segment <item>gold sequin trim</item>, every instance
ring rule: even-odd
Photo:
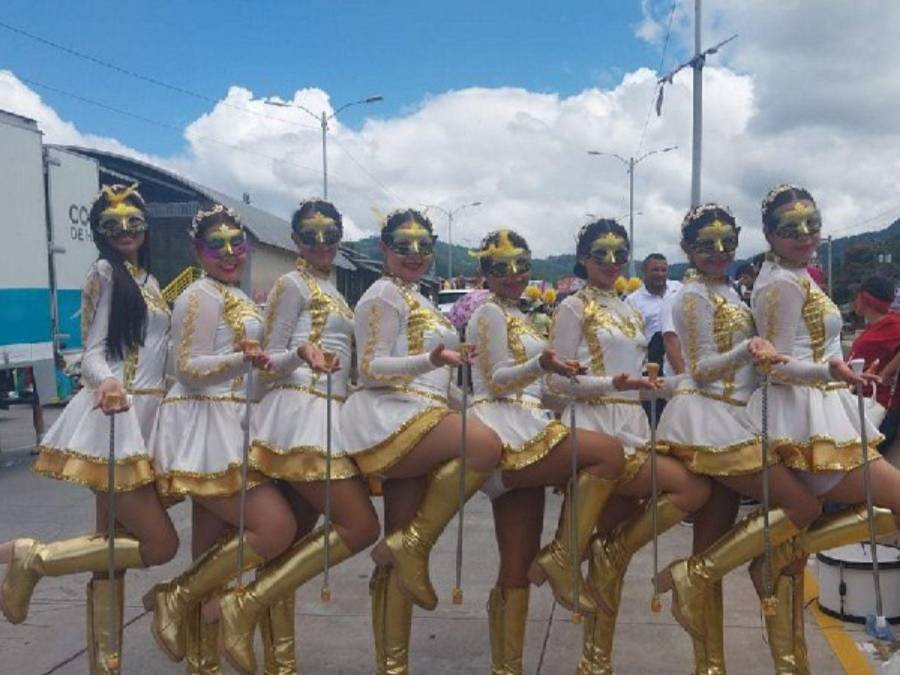
[[[239,463],[229,464],[224,471],[206,473],[198,472],[174,470],[159,474],[156,480],[157,488],[161,496],[168,497],[183,495],[189,495],[193,497],[225,497],[235,495],[241,491],[242,479],[242,465]],[[249,490],[268,481],[267,477],[255,469],[248,469],[247,480],[247,489]]]
[[[99,298],[100,290],[100,274],[98,269],[93,268],[88,276],[82,293],[81,306],[81,321],[80,319],[82,347],[87,347],[88,336],[93,320]]]
[[[166,395],[166,390],[161,388],[157,389],[153,388],[143,389],[138,389],[130,388],[132,389],[127,389],[127,393],[134,395],[141,396],[151,396],[162,397]]]
[[[544,458],[555,447],[569,435],[569,429],[557,420],[552,420],[538,434],[521,445],[516,447],[504,443],[502,447],[502,454],[500,464],[500,469],[514,471],[522,469]]]
[[[811,472],[828,471],[850,471],[862,465],[862,450],[860,441],[856,439],[849,441],[837,441],[827,435],[814,435],[806,442],[800,443],[788,438],[774,438],[769,440],[770,451],[778,454],[785,465],[793,468]],[[869,461],[880,459],[881,455],[875,449],[884,439],[880,433],[868,440]]]
[[[37,474],[85,486],[93,490],[108,491],[108,466],[107,459],[67,449],[55,448],[42,445],[38,447],[39,455],[32,468]],[[139,454],[116,460],[116,469],[115,492],[126,492],[154,482],[154,473],[150,459],[146,454]]]
[[[337,314],[348,320],[353,321],[353,313],[342,296],[334,297],[323,291],[317,278],[309,270],[304,260],[300,259],[297,264],[297,272],[306,285],[310,293],[310,305],[309,310],[311,318],[311,323],[308,341],[316,346],[320,346],[323,333],[328,319],[331,314]],[[312,376],[314,384],[320,379],[321,373],[314,372]]]
[[[673,393],[673,397],[681,395],[695,395],[714,400],[724,402],[728,404],[741,407],[745,407],[748,402],[733,398],[723,393],[718,393],[696,388],[685,388],[678,389]]]
[[[400,375],[396,376],[384,375],[373,370],[372,365],[378,340],[379,328],[382,317],[382,310],[380,305],[375,302],[371,306],[369,321],[367,340],[362,352],[362,358],[360,362],[360,370],[367,378],[375,381],[384,382],[398,381],[401,382],[409,382],[412,378]]]
[[[225,371],[229,365],[225,360],[213,367],[205,370],[190,366],[190,353],[196,327],[196,321],[200,303],[200,290],[194,289],[187,300],[188,305],[182,329],[177,361],[178,371],[196,379],[203,379]]]
[[[253,440],[250,453],[250,466],[271,478],[300,482],[322,481],[326,479],[326,450],[318,447],[308,446],[301,446],[283,449],[261,440]],[[344,456],[333,456],[331,464],[331,478],[335,480],[348,479],[360,474],[351,458]]]
[[[631,454],[625,456],[625,465],[622,474],[616,483],[619,485],[624,485],[630,482],[636,478],[638,474],[649,458],[650,452],[642,449],[637,449]],[[658,449],[661,455],[663,450],[660,446]]]
[[[497,398],[484,398],[478,399],[470,403],[470,407],[480,405],[494,403],[506,403],[533,410],[546,411],[546,407],[536,400],[526,400],[516,397],[501,397]]]
[[[263,342],[264,348],[268,349],[276,318],[278,314],[278,307],[282,296],[286,287],[286,280],[283,275],[277,281],[271,293],[266,306],[264,327]]]
[[[595,396],[597,397],[581,398],[577,399],[578,404],[593,405],[607,405],[611,404],[622,405],[630,405],[641,406],[642,404],[639,399],[634,399],[617,397],[601,396]]]
[[[802,317],[806,325],[810,338],[814,361],[818,363],[822,362],[824,357],[826,336],[824,320],[827,315],[840,312],[828,296],[820,290],[818,286],[805,278],[800,280],[801,287],[805,290],[806,295],[802,309]]]
[[[493,377],[493,368],[491,363],[489,346],[490,338],[490,328],[487,318],[483,316],[478,320],[478,337],[479,343],[478,364],[485,382],[493,396],[499,398],[520,390],[532,382],[540,378],[540,372],[533,375],[529,374],[516,378],[502,386],[495,383]],[[525,362],[525,351],[520,337],[511,335],[508,320],[506,324],[507,332],[507,347],[517,365]],[[493,303],[502,312],[505,318],[506,314],[500,305]]]
[[[327,398],[326,392],[321,391],[309,386],[284,383],[272,386],[270,390],[285,390],[301,392],[325,399]],[[346,401],[346,397],[332,394],[331,399],[334,401],[342,403]]]
[[[441,406],[434,406],[426,409],[414,415],[404,422],[396,431],[374,446],[353,454],[353,459],[363,474],[368,475],[381,473],[388,469],[406,456],[415,446],[451,412],[448,408]]]
[[[162,401],[161,405],[184,401],[226,402],[235,403],[247,403],[246,397],[229,394],[218,395],[206,394],[181,394],[179,395],[169,396]],[[250,403],[258,403],[258,400],[251,400]]]
[[[757,438],[752,438],[722,447],[718,447],[690,444],[682,444],[666,440],[665,444],[666,448],[665,453],[680,460],[688,470],[696,474],[720,476],[730,476],[750,474],[761,471],[762,465],[761,447]],[[780,459],[776,453],[771,453],[769,461],[770,466],[780,463]]]
[[[441,328],[453,330],[452,324],[430,304],[423,306],[416,296],[416,291],[412,285],[400,282],[392,277],[385,277],[395,284],[408,308],[407,327],[407,342],[409,355],[418,355],[424,351],[424,336],[430,330],[437,331]]]

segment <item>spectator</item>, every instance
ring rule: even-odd
[[[665,299],[674,295],[681,289],[681,282],[668,279],[668,264],[665,257],[658,253],[652,253],[644,259],[642,266],[643,286],[626,297],[626,303],[638,309],[644,317],[645,325],[645,335],[648,340],[648,360],[656,363],[662,366],[662,374],[674,374],[677,372],[665,356],[665,349],[663,341],[661,318]]]
[[[885,418],[880,427],[881,432],[886,437],[880,449],[886,450],[891,447],[897,436],[898,422],[900,422],[900,397],[896,396],[897,373],[885,371],[900,350],[900,313],[890,309],[894,296],[894,285],[888,278],[875,275],[865,280],[856,295],[853,305],[854,312],[865,320],[866,327],[853,343],[848,360],[854,358],[864,358],[868,370],[877,359],[876,372],[882,371],[883,382],[876,387],[876,399],[887,411]],[[892,457],[893,462],[897,462],[897,457]]]
[[[751,262],[743,262],[736,269],[735,275],[736,281],[735,287],[743,302],[749,306],[753,288],[759,269]]]

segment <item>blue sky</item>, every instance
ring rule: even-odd
[[[290,97],[297,88],[318,87],[330,93],[334,105],[376,93],[385,95],[385,102],[349,111],[342,121],[357,127],[364,116],[391,117],[408,111],[429,95],[474,86],[519,86],[535,92],[554,92],[566,96],[594,86],[613,87],[625,73],[641,66],[658,67],[658,49],[633,36],[641,17],[640,3],[619,0],[522,3],[506,0],[439,2],[388,1],[382,2],[256,2],[235,0],[178,2],[6,0],[0,20],[53,41],[217,100],[223,97],[229,85],[242,85],[260,96]],[[210,102],[184,96],[114,72],[0,28],[0,64],[21,78],[44,83],[181,128],[211,108]],[[179,133],[103,110],[30,84],[58,112],[85,132],[114,137],[142,151],[168,156],[184,145]]]

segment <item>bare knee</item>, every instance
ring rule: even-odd
[[[624,472],[626,463],[623,444],[618,439],[610,438],[593,450],[589,466],[586,467],[589,472],[597,476],[613,480],[621,478]]]
[[[344,543],[353,553],[357,553],[367,548],[375,543],[380,536],[380,525],[376,514],[372,511],[362,518],[356,518],[351,526],[344,528],[342,535],[342,539]]]
[[[798,529],[804,529],[813,523],[822,514],[822,506],[819,500],[813,495],[807,495],[802,498],[798,498],[795,503],[782,507],[787,516]]]
[[[253,547],[258,554],[267,559],[271,559],[277,556],[287,549],[295,540],[297,528],[295,521],[292,517],[288,518],[273,515],[265,525],[253,531],[254,537]]]
[[[684,487],[677,495],[679,504],[677,504],[681,510],[693,513],[699,510],[709,499],[712,493],[712,489],[709,480],[698,476],[690,475],[684,482]]]
[[[495,433],[485,427],[467,431],[467,442],[468,448],[466,457],[469,468],[479,472],[487,472],[492,470],[500,463],[502,448],[500,440]]]
[[[148,541],[142,541],[140,544],[140,552],[141,558],[146,566],[151,567],[165,564],[172,560],[177,553],[179,545],[178,535],[173,528],[166,528],[166,531],[160,536]]]

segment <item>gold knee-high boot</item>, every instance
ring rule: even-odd
[[[264,650],[264,664],[263,671],[264,675],[296,675],[297,667],[295,649],[295,598],[293,592],[276,602],[264,610],[260,617],[259,624]]]
[[[412,603],[400,590],[393,567],[377,566],[370,582],[372,621],[375,649],[375,675],[409,675],[408,661],[412,614]]]
[[[783,575],[778,579],[774,589],[777,602],[775,615],[770,616],[764,615],[767,636],[776,675],[809,675],[809,669],[806,650],[803,620],[803,572],[799,576]]]
[[[711,628],[702,640],[692,636],[694,659],[694,666],[693,675],[725,675],[724,634],[722,582],[718,581],[713,586],[712,592],[707,596],[707,603],[704,609],[705,624]]]
[[[410,523],[387,536],[385,541],[392,555],[397,580],[414,602],[425,609],[432,610],[437,604],[437,597],[429,577],[429,556],[431,549],[449,522],[458,511],[460,498],[459,491],[460,474],[463,465],[459,458],[447,462],[433,472],[427,489],[417,512]],[[465,499],[469,499],[487,479],[488,473],[465,469],[464,481]]]
[[[87,653],[90,675],[117,675],[122,672],[123,603],[124,581],[121,576],[113,580],[105,579],[92,579],[87,586],[86,620],[87,642]],[[110,611],[115,611],[116,621],[116,630],[111,634]],[[112,607],[112,590],[114,586],[116,606]]]
[[[489,596],[488,605],[489,627],[492,657],[491,675],[523,675],[523,654],[530,590],[529,588],[510,588],[494,587]]]
[[[717,632],[719,627],[707,625],[704,619],[704,611],[714,584],[721,579],[730,571],[762,554],[764,549],[763,514],[755,511],[740,521],[727,533],[701,554],[674,563],[668,568],[671,574],[673,593],[673,612],[677,620],[693,637],[705,639],[710,631]],[[769,511],[770,539],[774,548],[797,534],[798,530],[781,508]]]
[[[187,570],[170,581],[158,585],[151,591],[154,614],[151,629],[158,646],[174,661],[180,661],[185,655],[184,623],[189,619],[191,609],[237,574],[237,564],[239,541],[237,537],[232,537],[213,546],[196,559]],[[244,549],[244,570],[251,569],[265,560],[245,540]]]
[[[578,672],[590,675],[612,673],[611,656],[613,637],[625,573],[632,556],[653,539],[653,521],[652,504],[647,502],[638,514],[623,523],[608,537],[595,537],[591,543],[591,559],[588,582],[590,588],[602,601],[602,605],[598,604],[596,614],[590,618],[585,626],[583,650]],[[661,534],[685,518],[689,514],[676,507],[665,494],[657,500],[657,533]]]
[[[256,671],[256,662],[253,646],[254,629],[263,611],[274,603],[323,571],[325,562],[325,542],[327,536],[330,547],[330,563],[335,565],[350,557],[352,553],[333,528],[326,533],[324,526],[314,530],[294,544],[284,553],[261,568],[255,581],[245,587],[231,592],[220,599],[220,624],[222,640],[222,650],[227,660],[236,670],[253,675]]]
[[[202,615],[202,603],[198,603],[188,610],[189,614],[184,624],[185,640],[185,659],[187,675],[221,675],[221,667],[218,649],[218,627],[214,624],[209,624],[204,621]]]
[[[568,609],[587,614],[597,611],[596,604],[588,592],[579,593],[578,607],[575,606],[575,590],[573,586],[573,560],[581,561],[588,546],[590,537],[606,503],[617,485],[617,481],[596,476],[583,469],[576,477],[574,483],[570,482],[564,502],[557,530],[553,540],[543,548],[536,558],[534,563],[541,569],[541,576],[549,581],[556,600]],[[576,550],[572,552],[572,499],[574,495],[576,504],[575,525]]]
[[[772,581],[774,587],[781,572],[785,567],[795,561],[821,551],[866,540],[869,535],[866,504],[861,504],[847,507],[835,512],[823,514],[808,528],[798,536],[773,547],[771,559]],[[876,537],[892,534],[898,532],[898,523],[891,511],[877,506],[874,510],[874,526]],[[760,583],[762,559],[754,562],[754,582]]]
[[[32,539],[19,539],[15,541],[13,556],[7,567],[6,574],[0,589],[0,610],[11,623],[18,624],[26,619],[33,590],[40,579],[45,576],[59,576],[87,572],[103,572],[108,570],[108,539],[101,535],[88,535],[45,544]],[[119,535],[114,542],[116,571],[132,568],[141,568],[145,566],[140,556],[138,539]]]

